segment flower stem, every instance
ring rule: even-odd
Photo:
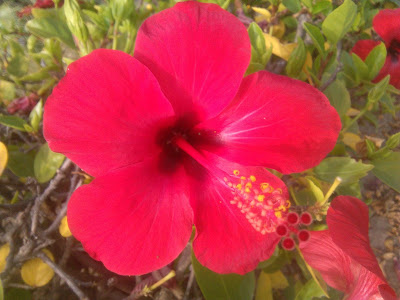
[[[117,19],[114,24],[113,35],[113,40],[112,49],[115,50],[117,49],[117,42],[118,40],[117,36],[119,24],[119,19]]]

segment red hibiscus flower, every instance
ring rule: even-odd
[[[338,290],[343,291],[346,296],[346,300],[376,300],[380,299],[391,300],[397,299],[395,293],[389,285],[384,277],[369,243],[368,228],[369,219],[368,210],[368,206],[358,199],[350,196],[339,196],[333,200],[327,215],[328,230],[310,232],[310,239],[306,242],[300,243],[300,247],[305,259],[312,267],[320,272],[327,284]]]
[[[396,9],[385,9],[380,11],[373,19],[373,28],[384,41],[387,49],[387,57],[384,65],[374,81],[377,82],[387,75],[391,75],[390,83],[397,88],[400,89],[400,8]],[[380,43],[379,41],[369,40],[360,40],[353,46],[352,52],[358,55],[364,61],[372,49]]]
[[[69,202],[68,221],[72,232],[91,256],[103,262],[108,269],[120,274],[143,274],[164,266],[176,258],[188,242],[195,224],[196,230],[193,246],[196,256],[202,264],[219,273],[245,273],[255,268],[258,262],[269,258],[280,238],[274,232],[277,225],[282,223],[287,211],[289,195],[282,181],[259,166],[270,167],[285,173],[298,172],[317,165],[334,146],[340,129],[339,117],[322,93],[306,83],[266,72],[261,72],[242,78],[252,56],[247,30],[236,17],[216,5],[191,2],[180,3],[147,19],[141,27],[136,40],[134,57],[119,51],[97,50],[73,63],[46,103],[44,118],[44,134],[52,150],[63,153],[96,179],[76,191]]]

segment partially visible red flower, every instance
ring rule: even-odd
[[[24,114],[30,113],[31,111],[37,103],[39,99],[38,95],[32,92],[29,96],[25,96],[15,99],[7,106],[7,110],[9,114],[14,114],[18,112]]]
[[[354,197],[348,196],[339,196],[333,200],[327,215],[328,230],[320,231],[310,231],[310,239],[306,242],[301,242],[300,247],[305,259],[309,265],[320,272],[324,280],[332,287],[345,293],[347,300],[376,300],[380,299],[389,300],[396,300],[396,295],[385,279],[370,245],[368,233],[369,223],[368,206],[360,200]]]
[[[373,28],[384,41],[387,49],[387,57],[384,65],[374,81],[377,82],[387,75],[391,75],[390,83],[397,88],[400,89],[400,8],[395,9],[385,9],[380,11],[373,19]],[[372,50],[376,46],[381,43],[379,41],[369,40],[360,40],[353,46],[352,52],[358,55],[361,59],[365,60],[368,55]]]
[[[30,15],[32,11],[32,8],[53,8],[55,5],[53,1],[54,0],[36,0],[35,4],[33,5],[27,6],[21,9],[17,14],[18,18],[22,18],[23,16]],[[61,0],[59,4],[58,5],[60,8],[63,4],[63,0]]]
[[[289,194],[283,182],[263,168],[270,167],[285,173],[299,172],[318,164],[334,146],[341,126],[339,116],[322,93],[304,82],[265,72],[259,72],[243,78],[250,60],[251,52],[249,37],[245,27],[236,17],[216,5],[190,1],[180,3],[147,19],[140,28],[136,39],[134,57],[119,51],[99,49],[69,65],[67,73],[47,100],[44,116],[44,134],[52,150],[63,153],[95,178],[90,184],[82,186],[73,194],[68,207],[68,220],[71,231],[92,257],[102,261],[107,268],[117,273],[129,275],[147,273],[173,261],[189,241],[194,223],[196,230],[193,246],[195,255],[202,264],[218,273],[245,273],[254,269],[259,262],[268,258],[281,238],[274,231],[285,219],[289,204]]]

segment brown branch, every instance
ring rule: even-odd
[[[78,297],[79,299],[84,300],[89,300],[89,299],[73,280],[68,274],[67,274],[56,264],[48,257],[42,252],[39,252],[37,255],[38,258],[42,259],[45,263],[49,265],[60,278],[66,282],[66,283],[71,289]]]
[[[37,226],[40,208],[42,204],[52,192],[56,189],[58,185],[65,176],[65,173],[69,167],[73,164],[67,157],[65,161],[59,170],[57,171],[57,175],[52,179],[47,187],[42,194],[35,199],[35,201],[31,214],[32,214],[31,233],[32,236],[36,236]]]

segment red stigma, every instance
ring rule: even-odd
[[[308,241],[310,237],[310,233],[306,230],[300,230],[297,234],[297,236],[299,240],[299,241],[304,242]]]
[[[290,251],[294,249],[295,247],[295,243],[293,239],[289,237],[285,238],[282,242],[282,246],[285,250],[289,250]]]
[[[282,237],[287,235],[288,233],[288,229],[286,225],[279,225],[278,227],[277,225],[276,231],[277,235]]]
[[[305,225],[309,225],[311,224],[313,220],[311,214],[307,212],[303,212],[300,217],[300,222]]]
[[[299,215],[297,213],[293,212],[292,212],[287,215],[287,222],[292,225],[294,225],[298,224],[299,220]]]

